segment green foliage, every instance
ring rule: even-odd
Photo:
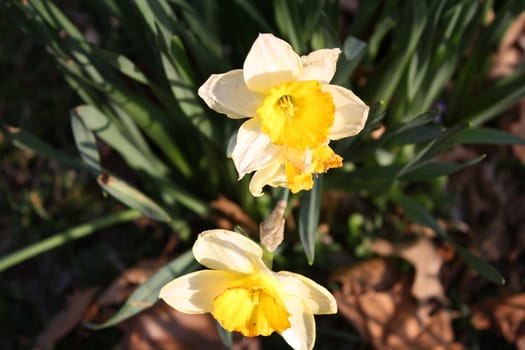
[[[193,271],[197,269],[198,265],[194,259],[190,250],[167,264],[160,269],[143,284],[136,289],[131,295],[126,302],[115,315],[102,324],[88,324],[87,327],[93,329],[100,329],[112,326],[136,314],[153,305],[158,299],[160,289],[168,282],[179,276]]]
[[[153,219],[190,230],[186,217],[190,212],[207,219],[213,212],[210,202],[222,194],[235,202],[259,222],[279,197],[278,191],[268,192],[265,199],[255,199],[249,194],[246,180],[239,181],[232,163],[226,156],[230,139],[240,123],[211,112],[197,95],[197,89],[209,75],[240,67],[244,57],[259,31],[272,32],[288,41],[300,53],[327,47],[342,47],[342,53],[334,83],[350,87],[372,107],[365,129],[357,136],[335,143],[335,150],[344,157],[344,168],[330,172],[317,180],[312,191],[301,194],[298,221],[298,232],[309,263],[313,264],[323,190],[354,192],[362,197],[384,203],[396,203],[405,209],[407,218],[432,228],[444,239],[449,240],[468,264],[491,281],[502,283],[503,279],[492,267],[458,245],[436,222],[430,212],[411,198],[401,195],[408,187],[424,183],[434,185],[431,179],[449,175],[482,160],[483,156],[458,164],[438,162],[435,158],[457,144],[524,144],[523,140],[503,132],[477,126],[498,116],[525,96],[524,67],[518,67],[514,73],[495,82],[489,77],[490,49],[498,44],[504,31],[524,4],[519,0],[508,0],[496,5],[493,1],[455,0],[397,1],[362,1],[350,26],[338,28],[339,4],[336,0],[310,1],[254,1],[234,0],[221,2],[176,0],[87,2],[82,5],[102,19],[100,42],[90,41],[60,8],[51,1],[39,0],[21,1],[7,0],[3,11],[28,34],[41,36],[68,84],[82,100],[82,104],[71,111],[71,128],[80,159],[59,150],[27,130],[1,125],[15,146],[29,149],[72,168],[88,170],[98,181],[102,191],[135,210],[120,212],[136,217],[139,212]],[[188,252],[163,268],[136,291],[116,315],[97,329],[115,324],[139,312],[157,299],[158,289],[169,280],[194,268]],[[50,245],[42,241],[29,253],[20,252],[0,259],[0,270],[68,241],[60,238]],[[119,173],[115,164],[105,164],[100,152],[101,146],[108,147],[120,156],[133,175]],[[119,221],[92,221],[74,239],[93,232],[96,228]],[[353,240],[364,221],[359,215],[348,220]],[[494,20],[487,23],[487,13],[495,10]],[[62,237],[78,231],[74,228],[57,235]]]

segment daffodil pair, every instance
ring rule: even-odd
[[[331,314],[337,311],[335,299],[324,287],[301,275],[285,271],[275,273],[263,263],[263,249],[250,239],[236,232],[216,229],[201,233],[193,246],[193,253],[197,261],[212,270],[202,270],[179,277],[164,286],[160,292],[160,298],[177,310],[191,314],[211,313],[225,330],[239,332],[246,336],[268,335],[277,331],[293,349],[300,350],[313,349],[316,334],[313,314]]]
[[[255,171],[250,183],[250,191],[255,196],[261,196],[264,185],[288,187],[293,192],[311,189],[313,185],[312,175],[342,166],[342,158],[330,148],[329,142],[357,134],[363,129],[370,108],[349,90],[339,86],[329,84],[335,73],[340,49],[321,49],[304,56],[297,55],[289,44],[271,34],[260,34],[251,48],[244,62],[243,68],[211,76],[200,88],[198,93],[209,107],[234,119],[251,118],[239,128],[232,157],[240,178]]]

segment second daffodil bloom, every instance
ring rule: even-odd
[[[255,196],[260,196],[265,185],[289,187],[292,192],[311,189],[313,185],[312,174],[327,172],[329,168],[342,167],[342,158],[329,147],[329,142],[357,134],[363,129],[370,108],[351,91],[343,87],[329,84],[335,73],[340,49],[323,49],[314,51],[305,56],[298,56],[288,43],[270,34],[260,34],[252,46],[244,62],[243,69],[232,70],[223,74],[213,74],[197,91],[209,107],[234,119],[249,118],[239,129],[232,157],[240,178],[251,172],[256,171],[250,182],[250,191]]]
[[[235,232],[217,229],[201,233],[193,246],[193,253],[197,261],[212,270],[203,270],[184,275],[170,282],[161,289],[160,296],[167,304],[182,312],[192,314],[210,313],[226,330],[239,332],[248,337],[261,335],[265,336],[278,332],[293,349],[312,349],[315,341],[315,329],[314,314],[332,314],[337,312],[336,301],[329,291],[315,282],[301,275],[285,271],[274,273],[262,261],[263,251],[260,246],[248,238]]]

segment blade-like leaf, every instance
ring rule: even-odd
[[[461,123],[448,129],[433,141],[431,142],[422,150],[409,162],[401,169],[398,175],[401,176],[403,175],[413,168],[431,159],[445,150],[451,147],[460,138],[464,131],[468,128],[468,124],[464,123]]]
[[[85,168],[85,164],[75,158],[69,156],[56,149],[35,135],[28,131],[23,129],[5,125],[2,122],[0,125],[13,144],[17,147],[30,150],[47,158],[55,160],[64,165],[78,169]]]
[[[397,164],[387,166],[368,166],[349,172],[334,172],[331,176],[326,179],[325,184],[326,188],[349,191],[366,191],[378,194],[388,192],[396,180],[396,176],[402,166]]]
[[[161,221],[167,221],[171,220],[170,216],[156,203],[144,194],[117,177],[105,173],[103,173],[96,178],[100,186],[113,197],[130,207],[139,210],[145,215],[153,219]]]
[[[316,240],[319,222],[321,194],[322,181],[322,177],[321,175],[314,179],[314,184],[312,190],[301,194],[301,203],[299,217],[299,234],[309,265],[313,264],[315,253],[315,242]]]
[[[133,209],[129,209],[118,213],[114,213],[79,225],[52,235],[44,240],[37,242],[5,256],[0,257],[0,272],[35,256],[48,251],[69,242],[86,236],[104,228],[125,222],[135,220],[142,216],[142,213]]]
[[[348,36],[343,45],[343,56],[339,58],[336,74],[333,80],[332,84],[349,86],[348,85],[349,80],[352,73],[366,53],[367,43],[352,36]]]
[[[194,271],[199,267],[198,263],[194,260],[192,252],[188,251],[161,268],[152,276],[135,290],[124,304],[115,315],[105,322],[101,324],[86,324],[86,327],[95,330],[106,328],[114,325],[135,315],[145,309],[153,305],[158,299],[160,289],[167,283],[173,279],[184,274]]]
[[[81,119],[77,117],[74,113],[71,113],[71,124],[72,130],[76,145],[81,157],[84,162],[88,167],[92,173],[96,176],[102,171],[100,163],[100,157],[98,151],[95,137],[92,131],[87,128],[84,124]]]
[[[514,144],[525,145],[525,139],[518,137],[506,132],[500,130],[488,128],[478,127],[474,127],[466,130],[460,139],[459,143],[466,144],[507,144],[505,145]]]
[[[423,164],[417,167],[413,168],[402,176],[400,179],[406,181],[425,181],[436,177],[448,175],[455,173],[461,170],[466,167],[477,163],[485,158],[485,155],[482,155],[462,164],[436,162]]]
[[[399,194],[395,194],[393,199],[404,208],[407,218],[432,229],[442,238],[450,242],[454,247],[463,260],[484,277],[493,282],[500,284],[504,284],[505,280],[497,270],[489,264],[478,257],[467,251],[459,245],[449,236],[447,232],[443,230],[429,212],[421,205],[409,197]]]
[[[132,167],[140,169],[147,173],[154,172],[153,176],[167,175],[168,170],[164,164],[160,162],[157,158],[150,154],[146,155],[131,142],[110,119],[93,106],[85,105],[73,109],[71,113],[72,123],[75,119],[79,119],[89,131],[93,132],[120,153]]]

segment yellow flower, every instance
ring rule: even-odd
[[[337,312],[335,298],[323,287],[301,275],[285,271],[274,273],[262,261],[263,251],[259,245],[243,235],[230,231],[217,229],[201,233],[193,246],[193,253],[197,261],[212,270],[202,270],[182,276],[170,282],[161,289],[160,296],[168,304],[179,311],[191,314],[211,313],[216,320],[228,331],[237,331],[248,337],[260,335],[268,335],[277,331],[293,349],[312,349],[315,341],[315,329],[314,314],[332,314]]]
[[[363,129],[370,108],[347,88],[328,84],[335,74],[337,60],[341,51],[337,49],[321,49],[304,56],[297,55],[288,43],[270,34],[260,34],[251,48],[244,62],[243,69],[232,70],[223,74],[214,74],[201,86],[198,93],[209,107],[234,119],[249,118],[239,129],[232,157],[240,178],[251,172],[256,171],[250,183],[250,191],[255,196],[260,196],[265,185],[289,187],[292,192],[311,189],[313,184],[312,174],[326,172],[329,168],[342,167],[342,158],[334,153],[328,145],[329,141],[355,135]]]

